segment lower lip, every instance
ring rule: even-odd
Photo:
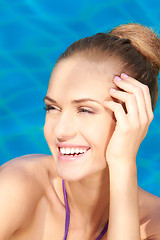
[[[67,162],[79,160],[81,158],[86,155],[86,154],[90,148],[86,151],[86,152],[76,156],[64,155],[63,156],[59,150],[58,156],[58,160],[61,161]]]

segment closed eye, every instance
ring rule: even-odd
[[[87,114],[95,114],[91,111],[83,108],[79,108],[78,113]],[[47,111],[54,110],[52,111],[58,110],[59,112],[59,109],[53,106],[47,105],[45,105],[47,106],[43,108]]]
[[[82,108],[78,110],[80,111],[79,112],[83,114],[87,114],[85,113],[90,114],[94,114],[92,111]]]
[[[45,105],[47,106],[43,108],[47,111],[52,110],[58,110],[58,109],[52,106],[49,105]]]

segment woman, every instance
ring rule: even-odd
[[[149,125],[153,118],[153,111],[157,102],[158,90],[158,76],[160,65],[160,40],[151,30],[138,24],[125,24],[114,29],[109,33],[100,33],[73,43],[58,59],[52,72],[45,101],[47,113],[44,129],[44,133],[52,155],[29,155],[14,159],[2,165],[0,176],[0,197],[1,215],[0,240],[60,240],[64,239],[91,240],[97,239],[120,240],[160,239],[160,199],[137,186],[137,176],[136,157],[138,149],[147,132]]]

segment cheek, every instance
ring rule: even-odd
[[[101,114],[93,116],[82,116],[76,117],[74,123],[72,123],[76,126],[77,132],[81,133],[84,137],[90,139],[92,142],[95,141],[97,146],[97,143],[102,144],[102,141],[106,146],[106,144],[109,140],[112,134],[115,127],[115,121],[112,115],[113,114],[106,113],[105,114]],[[54,119],[52,116],[46,115],[45,123],[44,128],[44,135],[47,142],[49,142],[52,137],[53,139],[54,131],[54,130],[59,119],[54,116]]]
[[[95,137],[96,137],[97,140],[96,141],[100,148],[102,149],[106,149],[106,147],[107,147],[110,140],[115,129],[115,121],[112,117],[108,117],[108,116],[102,119],[101,120],[98,125],[99,126],[95,126],[96,129],[97,127],[97,132]]]
[[[81,119],[81,121],[78,121],[77,124],[79,131],[80,129],[82,130],[81,134],[85,137],[87,137],[90,142],[94,145],[101,149],[105,147],[109,141],[112,135],[115,128],[115,121],[112,115],[107,113],[105,114],[96,116],[91,118]]]

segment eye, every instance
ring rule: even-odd
[[[91,111],[83,108],[80,108],[79,111],[80,113],[85,114],[95,114]]]
[[[56,107],[48,105],[47,104],[45,108],[44,106],[44,110],[48,111],[53,110],[53,111],[58,110]]]
[[[48,111],[49,112],[51,110],[55,112],[55,111],[59,111],[59,109],[54,106],[48,105],[47,104],[45,108],[44,106],[44,110]],[[80,108],[78,112],[78,113],[87,114],[95,114],[93,112],[89,110],[84,108]]]

